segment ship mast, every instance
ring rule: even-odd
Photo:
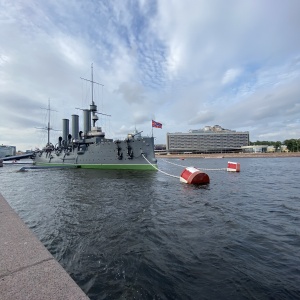
[[[94,104],[93,95],[93,82],[94,84],[93,77],[93,62],[91,65],[91,85],[92,99],[92,104]]]
[[[97,114],[96,116],[97,111],[97,107],[94,102],[94,96],[93,98],[94,91],[93,93],[94,88],[94,84],[101,85],[99,86],[104,86],[104,85],[94,81],[93,78],[93,62],[91,65],[91,80],[80,77],[83,80],[87,81],[91,83],[91,91],[92,95],[91,96],[92,104],[90,106],[90,110],[92,113],[93,128],[94,126],[95,128],[95,123],[97,122],[98,118]]]
[[[48,99],[48,110],[47,108],[48,112],[48,117],[47,132],[47,145],[51,144],[50,143],[50,129],[51,131],[50,124],[50,110],[51,112],[50,105],[50,99]]]
[[[93,94],[94,94],[93,91],[94,90],[93,85],[96,84],[101,85],[99,86],[104,86],[104,85],[94,81],[93,78],[93,62],[91,65],[91,80],[80,77],[83,80],[87,81],[91,83],[91,88],[92,96],[91,94],[92,105],[94,105]]]
[[[45,128],[39,128],[37,129],[42,129],[47,130],[47,145],[50,145],[50,131],[54,129],[50,127],[50,112],[53,111],[57,111],[50,108],[50,97],[48,100],[48,107],[46,108],[40,108],[46,110],[47,110],[48,116],[48,120],[47,127]]]

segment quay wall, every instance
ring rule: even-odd
[[[66,300],[70,299],[84,300],[89,299],[86,295],[31,231],[12,208],[0,193],[0,299],[29,300],[45,299]]]

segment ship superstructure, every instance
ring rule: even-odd
[[[83,109],[83,131],[79,130],[79,116],[75,114],[72,115],[71,125],[71,133],[69,132],[70,126],[69,119],[63,119],[62,136],[58,138],[57,144],[53,145],[49,140],[46,146],[35,154],[34,160],[34,164],[39,165],[66,166],[82,168],[112,169],[141,170],[155,170],[157,161],[155,157],[154,148],[154,138],[142,136],[136,129],[134,133],[129,133],[124,140],[115,140],[106,138],[102,128],[95,125],[98,120],[98,115],[97,107],[92,96],[92,102],[89,109]],[[92,75],[91,83],[93,88],[94,81]],[[48,122],[48,129],[50,129],[50,125]]]

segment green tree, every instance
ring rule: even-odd
[[[284,141],[284,145],[286,145],[289,151],[294,152],[298,151],[297,150],[297,145],[298,147],[297,140],[295,139],[289,139]]]
[[[279,141],[277,141],[274,143],[275,151],[280,151],[281,153],[281,144],[283,144]]]

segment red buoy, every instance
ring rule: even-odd
[[[228,162],[228,164],[227,171],[236,172],[240,172],[240,163],[232,162]]]
[[[188,167],[181,173],[180,180],[181,182],[189,184],[208,184],[210,181],[209,176],[205,173],[194,167]]]

